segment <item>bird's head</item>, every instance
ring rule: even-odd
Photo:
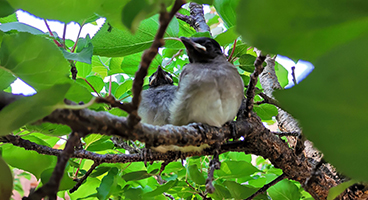
[[[223,54],[220,45],[213,39],[205,37],[193,38],[180,37],[180,39],[185,46],[186,47],[188,56],[191,63],[195,63],[198,62],[203,63],[208,62],[218,56],[223,56]]]
[[[170,73],[163,70],[159,64],[157,71],[150,76],[149,79],[149,87],[156,87],[161,85],[170,84],[168,85],[173,85],[173,81],[172,76]]]

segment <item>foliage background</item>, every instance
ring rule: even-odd
[[[11,93],[10,84],[18,77],[38,91],[36,95],[17,101],[0,111],[0,135],[12,133],[37,144],[54,147],[61,137],[70,133],[70,127],[52,124],[27,125],[48,114],[54,109],[63,107],[62,100],[66,98],[76,102],[89,102],[96,91],[102,95],[110,93],[116,98],[127,102],[131,100],[132,79],[138,68],[142,52],[151,45],[158,26],[158,2],[153,3],[145,0],[134,1],[65,1],[59,4],[36,0],[31,3],[17,0],[2,0],[0,4],[0,43],[0,89]],[[266,52],[283,54],[292,58],[311,61],[316,67],[311,76],[293,89],[279,92],[276,96],[285,108],[299,119],[305,133],[325,155],[325,159],[349,176],[359,180],[367,180],[368,173],[360,167],[367,165],[365,157],[367,141],[363,125],[367,120],[365,113],[367,106],[364,98],[368,89],[363,87],[367,68],[363,65],[366,42],[366,13],[360,9],[365,4],[357,1],[349,3],[342,1],[337,3],[313,1],[286,3],[263,1],[225,1],[215,0],[200,2],[211,4],[212,12],[206,16],[208,25],[214,30],[223,24],[227,29],[212,36],[230,53],[237,38],[237,44],[233,56],[239,58],[234,62],[246,85],[254,68],[255,55],[250,45],[258,47]],[[170,163],[165,169],[163,179],[168,182],[160,186],[154,177],[160,168],[160,161],[146,167],[142,162],[123,164],[101,164],[80,188],[69,196],[73,199],[83,198],[88,199],[147,199],[164,199],[163,192],[167,192],[175,197],[188,199],[201,198],[198,191],[203,191],[209,160],[206,156],[188,158],[183,166],[179,161]],[[263,158],[234,152],[221,154],[222,168],[214,173],[216,192],[210,196],[215,199],[231,198],[242,199],[247,197],[282,173]],[[67,23],[73,20],[82,26],[94,22],[101,17],[105,17],[107,21],[93,38],[78,38],[77,43],[51,32],[44,32],[18,22],[14,10],[23,9],[41,18]],[[181,36],[192,37],[209,36],[209,33],[197,33],[186,22],[173,18],[165,35],[166,45],[152,63],[148,75],[152,74],[158,65],[163,65],[166,70],[173,74],[175,83],[183,67],[188,61],[183,50],[172,62],[167,62],[185,46],[173,39]],[[22,169],[41,179],[41,186],[48,180],[56,163],[56,157],[44,155],[5,143],[1,145],[2,158],[10,167]],[[267,195],[273,199],[307,199],[311,196],[302,190],[299,183],[289,180],[284,180],[267,190]],[[108,136],[93,134],[83,139],[83,149],[103,154],[129,153],[124,149],[115,147]],[[60,187],[60,197],[76,183],[71,180],[83,176],[93,163],[89,160],[71,159]],[[253,109],[265,123],[274,123],[272,117],[278,114],[274,105],[262,104]],[[118,116],[126,116],[126,112],[100,104],[94,104],[89,108],[98,111],[106,111]],[[276,65],[278,79],[284,88],[287,83],[287,71],[280,65]],[[70,80],[70,64],[68,60],[75,63],[78,72],[76,81]],[[23,193],[18,181],[14,183],[16,191]],[[189,15],[189,11],[183,8],[180,13]],[[136,142],[137,147],[144,147],[142,143]],[[161,0],[168,5],[172,2]],[[263,100],[257,96],[256,101]]]

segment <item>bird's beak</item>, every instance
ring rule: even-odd
[[[156,78],[163,77],[165,77],[166,74],[165,73],[161,66],[159,65],[157,69],[157,73]]]
[[[193,48],[197,50],[197,51],[201,50],[199,51],[206,51],[206,47],[198,43],[193,42],[190,38],[182,37],[180,37],[180,39],[187,49],[190,48],[190,49]]]

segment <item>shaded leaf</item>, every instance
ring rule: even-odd
[[[327,200],[333,200],[342,193],[349,187],[357,183],[357,181],[353,180],[349,180],[351,181],[344,182],[336,186],[332,187],[329,191],[327,198]]]
[[[3,108],[0,112],[0,127],[2,127],[0,131],[0,135],[5,135],[24,125],[35,121],[49,114],[56,109],[63,105],[64,105],[63,100],[66,93],[70,87],[69,82],[64,84],[59,84],[47,89],[39,91],[38,93],[32,96],[24,97],[10,104]],[[51,96],[53,98],[48,98]]]
[[[368,110],[368,105],[365,99],[368,92],[368,88],[364,87],[353,87],[356,86],[362,86],[366,84],[366,75],[368,72],[368,68],[361,64],[365,62],[365,57],[364,50],[368,44],[368,40],[364,35],[362,37],[335,49],[322,57],[315,62],[315,68],[309,76],[296,86],[291,89],[275,92],[275,96],[279,101],[283,107],[300,121],[304,134],[313,142],[316,147],[324,153],[324,158],[341,172],[352,178],[359,180],[368,180],[368,171],[360,167],[368,164],[367,159],[355,159],[365,156],[367,140],[365,124],[368,122],[366,115],[366,110]],[[355,66],[355,70],[347,70],[350,66]],[[352,49],[352,51],[346,51],[346,49]]]
[[[205,183],[205,179],[202,173],[201,174],[196,164],[192,165],[191,164],[188,168],[188,174],[190,179],[194,182],[199,185],[204,185]]]
[[[76,184],[71,177],[69,177],[67,172],[64,172],[64,174],[60,182],[59,189],[58,187],[59,191],[67,190],[70,189]],[[42,172],[41,177],[41,181],[43,185],[47,183],[49,180],[54,170],[54,168],[50,168]]]
[[[128,173],[124,174],[122,177],[124,180],[128,182],[128,181],[139,180],[148,178],[152,176],[153,175],[146,172],[148,171],[144,170],[139,170],[141,171],[135,171]]]
[[[12,195],[13,185],[13,178],[12,173],[9,167],[2,157],[0,155],[0,172],[1,170],[0,177],[0,196],[5,200],[10,199],[11,195]],[[0,1],[0,5],[1,7],[1,3]]]
[[[7,0],[0,0],[0,17],[5,17],[15,12],[15,9],[9,4]]]
[[[66,59],[71,60],[82,62],[89,64],[91,64],[91,61],[93,53],[93,47],[92,43],[89,43],[86,48],[82,48],[84,49],[77,53],[73,53],[66,51],[68,50],[62,49],[61,50],[63,54]]]
[[[0,30],[4,32],[9,32],[7,31],[15,30],[19,32],[26,32],[30,33],[34,35],[40,35],[45,34],[40,30],[38,29],[27,24],[26,24],[19,22],[11,22],[9,23],[2,23],[0,26]]]
[[[239,0],[214,0],[213,4],[216,9],[217,12],[224,22],[228,29],[229,28],[234,26],[236,22],[236,15],[235,11],[238,6],[238,4]]]
[[[46,169],[53,167],[54,164],[56,164],[56,157],[47,155],[38,154],[38,152],[25,150],[24,148],[18,147],[11,144],[4,144],[2,147],[2,155],[5,161],[10,165],[17,168],[22,169],[31,173],[37,178],[40,178],[41,173]],[[41,145],[49,146],[47,143],[40,139],[31,135],[22,137],[22,138]]]
[[[108,172],[108,173],[101,181],[101,183],[99,187],[97,189],[97,196],[99,200],[103,199],[103,200],[107,199],[110,195],[114,185],[116,185],[116,177],[115,177],[118,173],[118,169],[115,167]]]

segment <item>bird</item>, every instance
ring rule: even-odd
[[[169,114],[170,116],[169,108],[174,98],[178,86],[173,85],[173,81],[172,76],[169,72],[164,71],[160,65],[159,65],[156,72],[152,74],[149,78],[149,87],[147,90],[143,90],[141,94],[141,100],[140,104],[138,108],[138,114],[141,118],[141,122],[156,125],[163,126],[161,125],[169,124]]]
[[[244,96],[244,84],[235,66],[229,62],[223,53],[220,46],[214,39],[205,37],[191,38],[181,37],[180,39],[186,48],[190,63],[184,66],[179,78],[178,86],[175,97],[170,108],[170,123],[177,126],[186,125],[194,122],[207,124],[211,126],[220,127],[226,123],[232,121],[235,117],[241,105],[242,100]]]

